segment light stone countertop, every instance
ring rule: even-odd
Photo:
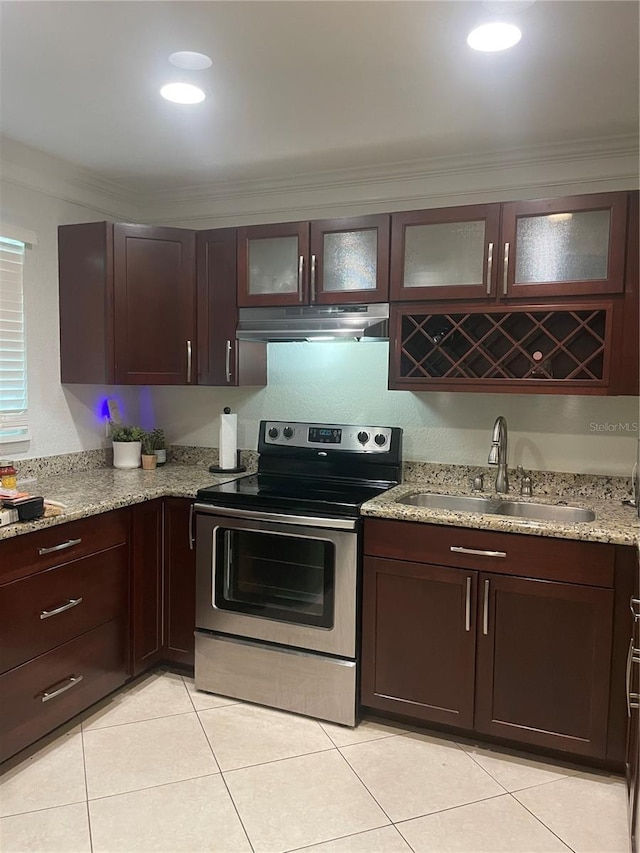
[[[10,538],[56,525],[165,496],[194,498],[199,488],[230,481],[247,475],[250,471],[239,474],[223,475],[209,473],[207,464],[184,465],[169,463],[152,471],[145,471],[140,468],[128,470],[111,468],[101,468],[75,473],[61,473],[54,476],[38,477],[37,482],[29,487],[30,493],[67,505],[63,514],[0,527],[0,540]]]
[[[640,525],[635,508],[623,505],[619,498],[594,498],[583,496],[574,499],[566,494],[556,497],[548,495],[521,498],[514,489],[507,495],[497,495],[487,490],[474,494],[498,500],[506,499],[538,503],[554,504],[561,500],[567,505],[577,506],[593,510],[596,516],[593,522],[565,523],[554,521],[542,521],[465,511],[454,511],[413,506],[397,503],[398,499],[417,492],[458,495],[469,495],[470,491],[421,482],[405,482],[363,504],[361,511],[363,516],[506,532],[640,547]]]

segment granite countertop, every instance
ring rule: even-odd
[[[61,515],[41,518],[30,522],[23,522],[0,527],[0,540],[13,537],[49,527],[164,496],[194,498],[199,488],[230,481],[247,475],[250,471],[235,475],[218,475],[208,472],[208,464],[203,463],[190,465],[169,463],[154,470],[102,468],[76,473],[61,473],[54,476],[38,476],[37,482],[29,488],[31,493],[67,505]]]
[[[583,507],[595,511],[596,519],[591,522],[567,523],[552,521],[541,521],[464,511],[457,512],[446,510],[413,506],[397,503],[398,499],[415,492],[429,492],[441,494],[470,495],[470,491],[420,482],[405,482],[363,504],[361,511],[363,516],[524,534],[560,538],[635,546],[640,547],[640,524],[634,508],[623,505],[619,498],[581,496],[576,499],[566,494],[555,496],[548,494],[522,499],[514,490],[507,495],[496,495],[487,490],[477,494],[496,499],[514,499],[528,502],[553,504],[561,500],[568,505]]]

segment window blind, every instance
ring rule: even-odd
[[[25,243],[0,236],[0,442],[14,442],[28,439],[25,330],[23,303],[23,266],[25,250]]]

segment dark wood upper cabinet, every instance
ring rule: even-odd
[[[389,215],[244,227],[238,229],[238,306],[294,306],[312,304],[370,303],[388,301]]]
[[[195,273],[195,232],[181,229],[99,222],[59,227],[59,287],[61,343],[61,382],[66,383],[146,384],[196,384]]]
[[[266,386],[266,343],[236,340],[237,310],[236,286],[237,256],[236,229],[218,229],[196,233],[198,352],[198,384],[218,386]]]
[[[502,230],[500,250],[500,296],[527,299],[549,296],[587,296],[593,294],[621,293],[624,289],[624,273],[628,193],[620,192],[507,203],[502,206]]]
[[[453,299],[488,299],[495,296],[498,267],[497,258],[500,227],[500,204],[487,204],[392,214],[391,259],[391,300],[396,301],[414,301],[426,299],[446,300]]]

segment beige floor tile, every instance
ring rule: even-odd
[[[569,849],[508,794],[495,798],[463,806],[401,823],[396,826],[416,853],[507,853],[569,853]]]
[[[411,849],[393,825],[380,828],[312,846],[298,849],[295,853],[411,853]]]
[[[218,768],[196,713],[167,717],[83,732],[88,793],[91,799],[217,773]]]
[[[232,771],[224,775],[241,818],[256,853],[278,853],[387,825],[388,819],[336,750],[314,754]]]
[[[409,734],[340,748],[342,753],[369,790],[394,822],[408,819],[501,794],[505,791],[464,752],[454,743],[416,734]]]
[[[78,803],[4,818],[0,819],[0,849],[5,853],[81,853],[90,853],[91,845],[86,803]]]
[[[221,775],[203,777],[91,801],[90,805],[91,827],[94,853],[152,853],[197,853],[204,851],[211,853],[250,853],[251,848]]]
[[[221,696],[196,689],[194,679],[189,677],[183,676],[183,680],[186,686],[194,707],[196,711],[204,710],[240,703],[237,699]]]
[[[222,771],[236,769],[267,762],[335,748],[331,740],[316,720],[258,706],[242,704],[198,712],[217,761]]]
[[[464,745],[463,749],[500,784],[507,790],[511,792],[561,779],[571,775],[577,771],[539,760],[481,747]]]
[[[108,702],[85,718],[82,725],[84,731],[167,716],[192,712],[193,707],[181,676],[165,672],[152,674],[129,688],[115,694]]]
[[[0,817],[75,803],[84,802],[86,798],[85,775],[83,757],[82,734],[66,734],[35,752],[28,758],[7,770],[0,778]]]
[[[374,720],[364,719],[355,728],[351,728],[337,724],[321,721],[322,727],[332,740],[336,746],[340,747],[406,733],[406,729]]]
[[[518,792],[512,795],[535,815],[577,853],[628,853],[629,845],[627,826],[626,788],[623,780],[612,777],[590,778],[577,775]]]

